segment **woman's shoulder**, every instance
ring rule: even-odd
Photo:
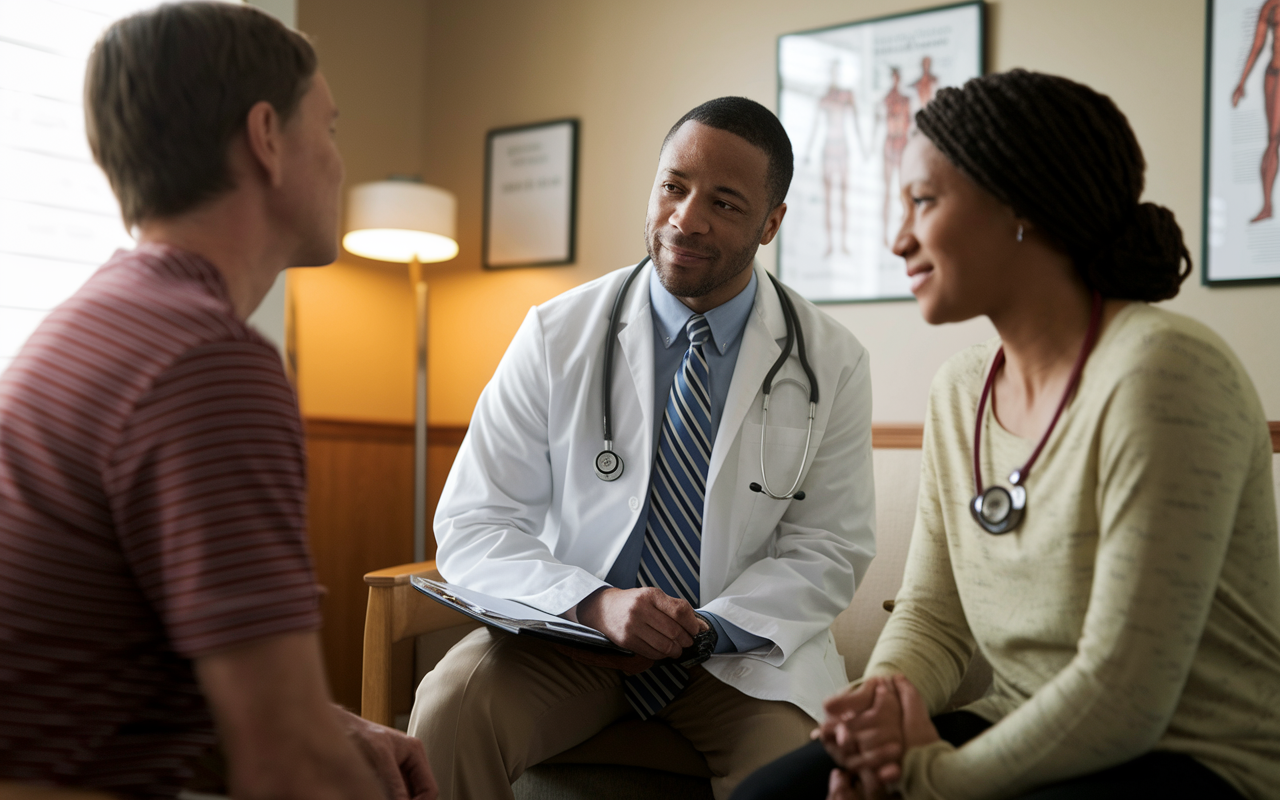
[[[1247,374],[1230,346],[1213,330],[1198,320],[1169,310],[1135,302],[1118,314],[1098,346],[1094,361],[1102,372],[1117,380],[1134,373],[1155,370],[1175,370],[1180,373],[1205,376],[1213,374],[1247,380]]]
[[[1136,302],[1116,317],[1086,369],[1085,380],[1093,386],[1088,391],[1103,397],[1112,413],[1128,412],[1129,424],[1195,416],[1208,415],[1261,430],[1265,417],[1259,396],[1245,368],[1227,343],[1207,325],[1184,315]]]

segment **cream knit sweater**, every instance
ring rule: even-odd
[[[973,427],[982,383],[999,342],[994,340],[956,355],[939,372],[930,391],[917,517],[898,603],[870,659],[866,675],[905,673],[937,714],[955,689],[976,643],[994,668],[994,687],[968,709],[998,724],[959,750],[942,742],[908,752],[902,785],[906,798],[1002,798],[1041,784],[1103,769],[1155,749],[1189,753],[1252,798],[1280,798],[1280,569],[1269,435],[1257,393],[1240,363],[1219,336],[1188,318],[1134,302],[1112,319],[1087,363],[1080,386],[1030,475],[1026,518],[1017,532],[993,537],[971,519]],[[988,402],[982,450],[984,484],[1001,483],[1028,458],[1035,444],[1001,429]]]

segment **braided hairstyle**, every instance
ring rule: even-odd
[[[1155,301],[1173,298],[1191,270],[1191,257],[1173,213],[1163,206],[1139,202],[1144,187],[1145,157],[1127,120],[1109,97],[1065,78],[1018,69],[971,79],[961,88],[944,88],[916,116],[917,127],[955,166],[1033,225],[1054,245],[1070,256],[1086,285],[1109,298]]]

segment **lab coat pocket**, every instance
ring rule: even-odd
[[[766,431],[762,425],[744,421],[739,455],[738,474],[743,484],[758,484],[763,490],[767,471],[768,487],[774,494],[787,494],[804,466],[803,460],[808,428],[785,427],[771,424]],[[762,492],[751,492],[751,502],[741,520],[742,540],[738,551],[741,557],[754,558],[771,555],[772,532],[792,499],[772,499]],[[820,432],[814,429],[815,445]],[[796,490],[804,488],[802,483]]]

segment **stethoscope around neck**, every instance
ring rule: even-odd
[[[817,380],[808,360],[803,331],[791,300],[778,280],[770,273],[769,278],[774,287],[782,307],[786,328],[786,340],[781,353],[767,373],[762,385],[763,411],[760,453],[762,483],[749,483],[751,491],[764,494],[773,499],[805,499],[805,492],[797,490],[810,450],[813,427],[819,395]],[[774,382],[775,377],[790,355],[794,346],[808,380],[809,410],[805,447],[795,479],[786,493],[776,493],[771,487],[767,477],[765,454],[765,442],[768,425],[768,414],[772,389],[791,382],[804,390],[804,385],[796,379],[786,378]],[[609,319],[605,342],[602,383],[603,430],[604,448],[595,458],[595,472],[599,479],[610,482],[622,476],[625,466],[623,460],[613,449],[611,399],[613,364],[617,332],[617,321],[623,304],[633,282],[650,260],[647,255],[630,273],[616,295]]]
[[[1084,341],[1078,354],[1066,387],[1047,429],[1043,434],[1027,462],[1020,468],[1014,470],[1009,477],[1010,488],[994,485],[984,488],[981,473],[981,440],[986,404],[998,373],[1005,361],[1003,346],[998,349],[987,375],[977,408],[974,437],[973,458],[974,496],[969,506],[973,518],[984,530],[993,535],[1001,535],[1016,530],[1022,523],[1027,505],[1026,482],[1034,465],[1047,443],[1066,406],[1078,387],[1083,369],[1100,333],[1104,299],[1096,290],[1092,293],[1090,321]]]

